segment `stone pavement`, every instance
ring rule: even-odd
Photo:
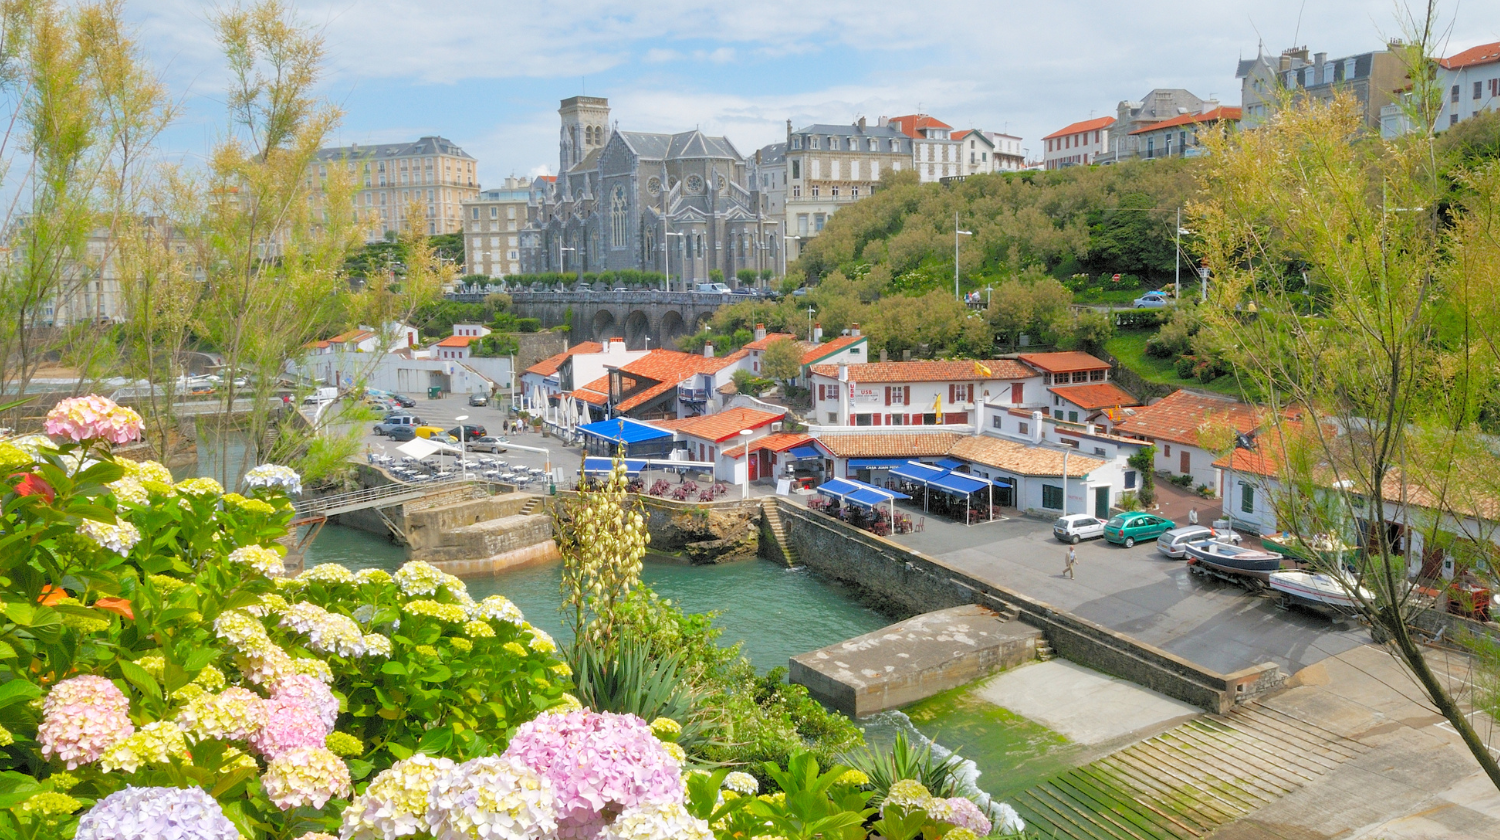
[[[977,686],[973,692],[976,697],[1043,725],[1076,743],[1088,746],[1099,745],[1175,721],[1200,716],[1202,710],[1134,684],[1062,659],[1055,659],[1006,671]]]

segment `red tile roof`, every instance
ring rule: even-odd
[[[928,115],[921,114],[890,117],[888,122],[908,136],[915,138],[921,137],[920,130],[929,128],[951,129],[952,127]]]
[[[1108,363],[1087,353],[1076,351],[1020,354],[1018,359],[1035,368],[1050,373],[1060,373],[1106,369],[1110,367]]]
[[[550,376],[556,373],[563,361],[576,354],[586,354],[599,353],[603,351],[603,345],[597,342],[590,341],[577,344],[562,352],[535,364],[523,372],[527,374],[536,374],[544,376]]]
[[[1184,114],[1131,131],[1130,135],[1138,135],[1161,129],[1173,128],[1181,126],[1230,120],[1237,121],[1241,119],[1242,109],[1238,107],[1222,106],[1209,112],[1193,114]]]
[[[948,454],[959,440],[965,436],[955,432],[931,432],[923,433],[868,434],[854,433],[823,434],[815,441],[836,457],[930,457]]]
[[[746,408],[733,408],[722,412],[693,418],[689,422],[677,424],[675,430],[683,434],[716,442],[721,442],[736,437],[742,429],[756,429],[780,420],[785,413],[776,413]]]
[[[1460,69],[1466,67],[1491,63],[1500,61],[1500,42],[1481,45],[1465,50],[1443,59],[1438,63],[1446,69]]]
[[[810,365],[818,361],[853,345],[867,341],[867,336],[859,336],[848,335],[837,337],[824,343],[812,345],[804,344],[808,348],[801,360],[801,365]]]
[[[465,347],[472,341],[478,340],[478,336],[450,336],[438,342],[435,346],[442,347]]]
[[[1103,382],[1082,385],[1053,387],[1048,390],[1066,401],[1088,411],[1110,408],[1141,405],[1135,396],[1112,382]]]
[[[1043,140],[1105,128],[1115,123],[1115,117],[1101,117],[1093,119],[1071,124],[1057,131],[1042,138]]]
[[[605,405],[608,400],[608,377],[603,377],[583,387],[570,392],[570,396],[595,405]]]
[[[669,382],[674,385],[697,373],[711,373],[722,369],[728,362],[727,358],[711,358],[698,354],[692,354],[669,350],[657,349],[619,368],[623,372],[648,378],[660,382]]]
[[[865,363],[848,365],[849,380],[861,383],[936,382],[943,381],[960,382],[982,380],[1026,379],[1036,374],[1014,360],[1006,359],[982,361],[925,361]],[[812,372],[819,375],[834,377],[838,376],[838,364],[812,365]],[[978,369],[981,365],[989,370],[988,375]]]
[[[663,382],[631,395],[624,399],[615,407],[617,411],[627,412],[650,402],[677,387],[677,382]]]
[[[782,452],[794,447],[813,440],[810,435],[798,433],[775,433],[753,441],[748,445],[751,452],[767,449],[774,452]],[[723,454],[728,457],[737,458],[744,454],[745,445],[724,449]]]
[[[743,349],[750,350],[764,351],[770,344],[782,339],[790,339],[795,341],[797,337],[793,334],[785,333],[768,333],[765,338],[757,340],[745,345]]]
[[[960,130],[952,133],[950,137],[955,140],[961,140],[975,130]]]
[[[375,337],[375,333],[368,330],[360,329],[354,329],[341,334],[329,339],[329,343],[335,343],[358,342],[366,339]]]
[[[1105,461],[1073,453],[1065,453],[1059,450],[1030,446],[1020,442],[985,436],[967,436],[956,442],[949,453],[954,457],[1020,475],[1037,476],[1062,476],[1065,462],[1069,477],[1084,477],[1104,465]]]
[[[1225,398],[1183,390],[1179,390],[1146,408],[1137,408],[1134,415],[1115,427],[1119,433],[1194,446],[1198,446],[1198,429],[1210,418],[1230,421],[1240,433],[1252,432],[1260,423],[1262,409]]]

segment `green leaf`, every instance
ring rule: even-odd
[[[217,659],[222,652],[215,648],[199,648],[189,654],[184,665],[184,670],[195,674]]]
[[[144,668],[133,662],[121,659],[118,663],[123,676],[146,696],[152,699],[160,699],[162,695],[161,690],[157,682]]]
[[[25,680],[19,679],[15,679],[0,685],[0,709],[18,702],[26,701],[41,696],[42,692],[39,687]]]
[[[431,755],[441,755],[451,745],[453,738],[453,732],[449,727],[431,729],[423,735],[418,744],[418,750]]]
[[[23,602],[6,602],[3,611],[7,618],[19,625],[30,626],[35,613],[35,608],[31,604]]]
[[[385,745],[385,749],[399,760],[403,760],[410,757],[415,751],[401,744],[393,742],[390,742]]]
[[[387,661],[380,669],[381,673],[388,675],[399,676],[406,676],[408,672],[406,667],[402,663],[395,661]]]
[[[430,666],[426,673],[420,676],[420,680],[427,682],[438,683],[446,682],[452,678],[452,671],[447,666],[440,664],[435,664]]]

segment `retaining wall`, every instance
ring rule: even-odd
[[[1208,670],[1163,650],[1069,614],[1023,594],[973,578],[928,556],[777,498],[788,541],[809,568],[861,590],[874,605],[904,616],[967,604],[977,604],[999,610],[1016,609],[1023,621],[1042,630],[1055,652],[1079,664],[1120,677],[1217,714],[1281,686],[1287,677],[1274,663],[1265,663],[1227,675]]]

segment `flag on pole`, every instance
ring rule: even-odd
[[[940,393],[935,397],[934,408],[934,412],[938,418],[938,423],[942,422],[941,394]]]
[[[979,362],[975,360],[975,376],[989,377],[993,376],[991,369]]]

